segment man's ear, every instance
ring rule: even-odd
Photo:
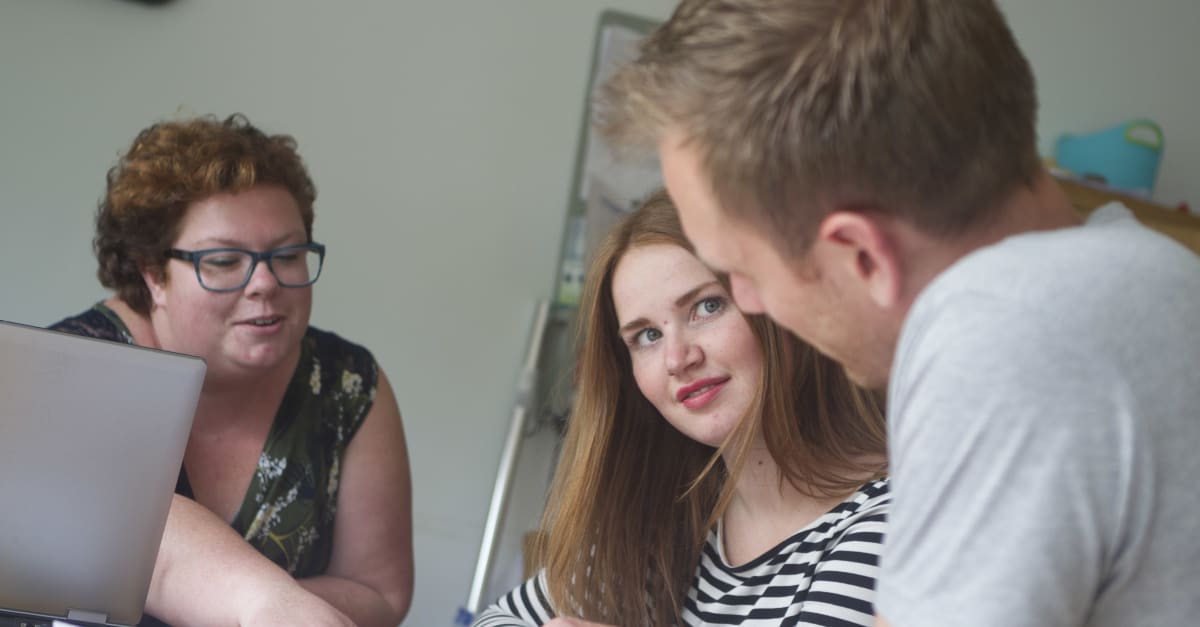
[[[826,249],[826,264],[832,263],[845,276],[858,283],[870,299],[880,307],[886,309],[893,307],[899,303],[903,279],[902,270],[894,241],[886,227],[885,220],[880,217],[858,212],[841,210],[830,213],[822,221],[817,232],[817,243]]]
[[[166,303],[166,297],[165,295],[167,279],[166,274],[167,270],[166,267],[154,268],[150,268],[146,266],[142,266],[139,271],[150,293],[152,307],[163,307]]]

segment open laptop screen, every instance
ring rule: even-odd
[[[0,608],[22,615],[127,625],[139,622],[205,370],[203,361],[195,357],[76,336],[0,321],[0,488]]]

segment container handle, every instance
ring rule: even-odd
[[[1126,141],[1157,151],[1161,151],[1164,144],[1164,136],[1161,127],[1153,121],[1148,119],[1138,119],[1130,121],[1126,124],[1124,133]],[[1153,134],[1153,139],[1149,139],[1143,134],[1135,134],[1135,132],[1143,129],[1148,130]]]

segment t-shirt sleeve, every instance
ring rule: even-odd
[[[874,598],[880,550],[884,540],[889,497],[885,494],[872,505],[857,514],[854,521],[845,528],[837,541],[830,546],[816,567],[800,613],[796,618],[798,625],[870,625],[874,614]]]
[[[480,613],[473,623],[471,627],[537,627],[555,617],[546,590],[544,570],[520,586],[502,596],[493,604]]]
[[[1063,334],[1063,324],[1050,321],[1042,328],[1028,326],[1032,317],[1010,305],[985,302],[953,302],[939,308],[936,318],[921,321],[902,343],[891,387],[890,437],[893,498],[876,602],[878,613],[896,627],[950,626],[955,625],[1021,627],[1083,624],[1111,558],[1121,502],[1128,495],[1131,480],[1118,459],[1131,457],[1130,431],[1110,405],[1121,390],[1095,391],[1113,380],[1080,342],[1087,334]]]

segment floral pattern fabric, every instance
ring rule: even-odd
[[[333,529],[342,461],[347,446],[373,405],[378,379],[377,364],[368,349],[345,340],[332,333],[309,327],[302,341],[300,360],[278,409],[242,505],[232,521],[232,527],[264,555],[298,578],[322,574],[327,569],[332,551]],[[90,310],[52,325],[52,329],[132,344],[132,335],[112,310],[99,303]],[[186,475],[181,468],[177,492],[192,497]]]

